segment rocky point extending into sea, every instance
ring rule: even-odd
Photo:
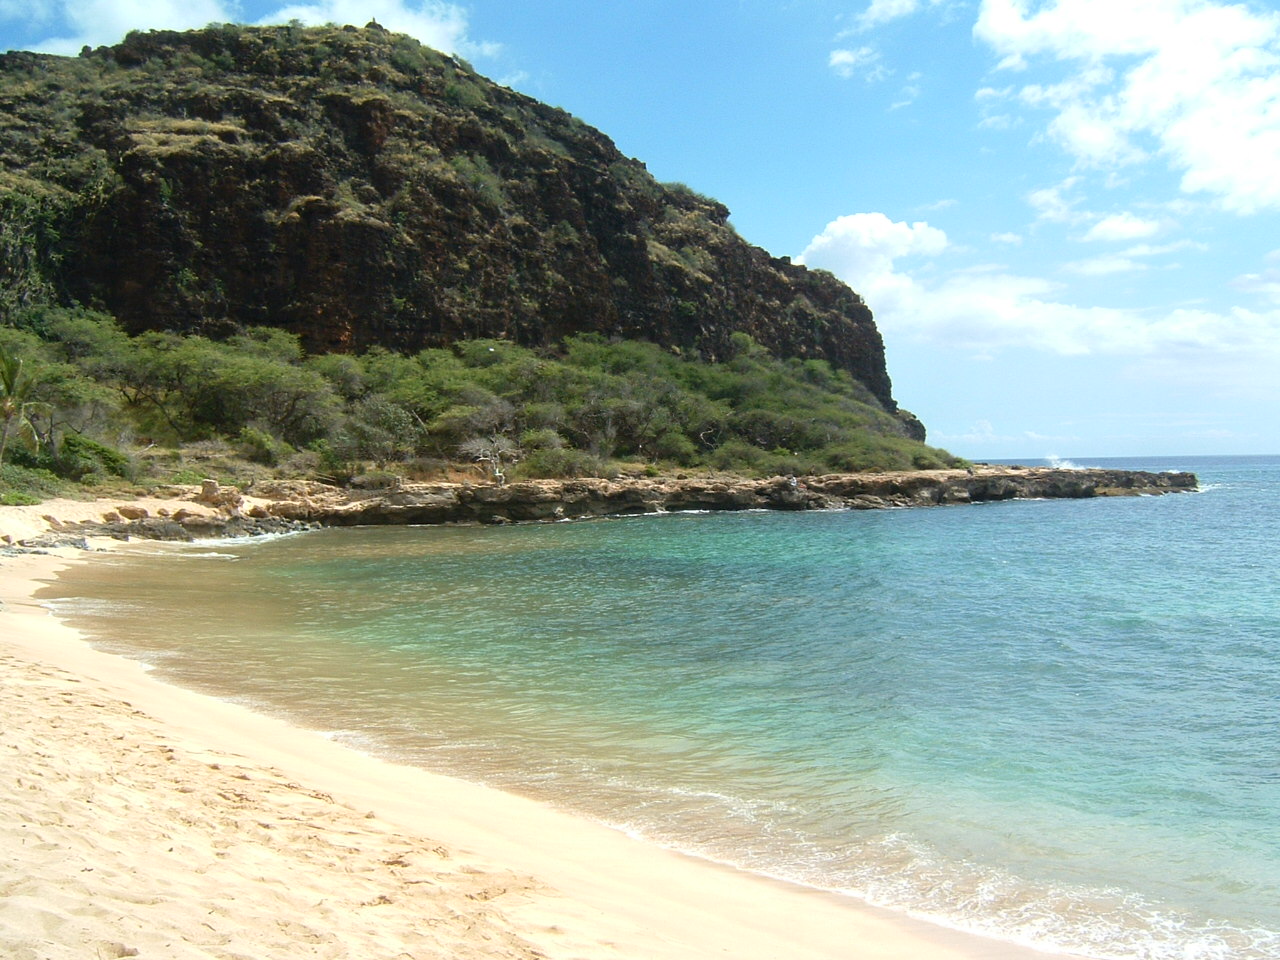
[[[37,536],[6,537],[11,547],[40,548],[95,537],[183,540],[285,532],[321,526],[443,524],[531,522],[683,511],[879,509],[966,504],[1016,499],[1072,499],[1193,492],[1199,485],[1194,473],[980,465],[966,469],[748,479],[725,477],[590,478],[522,481],[513,483],[399,482],[376,489],[355,489],[302,480],[262,480],[242,490],[207,481],[201,486],[168,488],[163,505],[102,501],[73,519],[59,518],[56,508],[39,515],[49,531]]]

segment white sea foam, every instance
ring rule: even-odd
[[[190,543],[176,544],[181,548],[188,550],[197,550],[211,548],[242,547],[280,540],[289,539],[316,532],[312,530],[294,530],[288,531],[265,533],[258,533],[242,536],[204,538]]]
[[[1061,458],[1055,454],[1048,454],[1045,459],[1050,467],[1055,469],[1070,470],[1079,470],[1084,468],[1078,465],[1069,459]]]
[[[120,617],[142,612],[143,607],[126,601],[74,596],[43,599],[41,603],[57,617],[92,616],[107,616]]]
[[[1102,960],[1273,960],[1280,955],[1280,934],[1266,930],[1250,930],[1159,909],[1137,896],[1117,890],[1042,883],[1033,885],[1008,873],[971,864],[947,862],[921,844],[896,834],[846,857],[815,846],[788,830],[773,838],[776,843],[761,845],[758,836],[749,850],[733,851],[716,839],[692,842],[675,836],[661,819],[598,817],[598,821],[631,837],[688,855],[801,886],[847,896],[878,907],[895,910],[936,925],[1049,952],[1085,955]],[[741,799],[703,791],[690,791],[687,795],[728,800]]]

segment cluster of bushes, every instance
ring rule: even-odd
[[[898,421],[882,409],[859,382],[821,360],[776,360],[744,334],[736,335],[735,356],[723,363],[698,362],[644,341],[608,341],[597,335],[570,336],[556,352],[531,350],[502,340],[476,340],[406,356],[376,348],[362,355],[304,355],[296,335],[272,328],[254,328],[222,341],[164,331],[129,336],[109,317],[81,309],[41,307],[16,312],[0,332],[0,356],[22,359],[23,396],[4,424],[9,448],[0,482],[13,486],[13,469],[83,482],[133,475],[137,465],[118,450],[173,449],[216,439],[232,444],[243,458],[279,472],[318,475],[345,482],[372,469],[420,477],[464,462],[493,474],[527,477],[609,475],[623,466],[650,470],[704,468],[758,475],[937,467],[956,462],[947,454],[906,438]]]

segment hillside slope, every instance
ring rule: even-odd
[[[463,63],[372,24],[364,29],[218,26],[190,32],[133,33],[120,45],[83,51],[78,59],[14,52],[0,58],[0,314],[34,302],[81,303],[116,315],[128,330],[163,329],[222,336],[251,325],[275,325],[299,334],[310,351],[359,350],[376,344],[405,351],[489,336],[544,347],[573,332],[642,339],[714,361],[729,355],[731,334],[744,331],[779,357],[821,358],[857,377],[912,438],[923,439],[923,427],[893,401],[880,335],[862,298],[834,277],[775,258],[737,236],[724,206],[679,185],[660,184],[602,134],[559,110],[487,81]]]

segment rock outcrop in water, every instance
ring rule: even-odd
[[[718,479],[539,480],[501,486],[436,484],[410,486],[329,505],[322,496],[311,509],[304,499],[264,508],[267,515],[316,520],[326,525],[465,522],[502,523],[685,511],[877,509],[975,503],[1015,499],[1071,499],[1180,492],[1195,489],[1198,479],[1191,473],[1152,473],[1106,470],[1076,470],[1005,468],[979,468],[880,474],[851,474],[758,480]]]

